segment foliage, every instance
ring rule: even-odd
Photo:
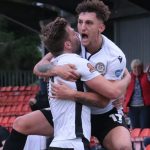
[[[15,32],[8,32],[7,29],[8,23],[7,25],[6,21],[2,21],[2,19],[0,19],[1,23],[0,24],[0,58],[1,56],[0,63],[0,70],[32,70],[35,64],[39,61],[41,57],[41,53],[39,51],[37,47],[39,46],[40,42],[38,35],[31,34],[26,34],[22,33],[19,37],[17,36],[16,36]],[[25,35],[27,36],[24,36]]]

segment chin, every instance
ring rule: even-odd
[[[88,46],[88,42],[81,42],[84,47],[87,47]]]

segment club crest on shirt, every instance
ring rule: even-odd
[[[115,71],[115,76],[118,77],[120,76],[123,70],[124,69],[120,69]]]
[[[88,67],[90,72],[92,72],[96,71],[93,65],[89,63],[87,63],[87,67]]]
[[[104,75],[105,73],[105,66],[102,62],[98,62],[95,66],[96,70],[101,74]]]

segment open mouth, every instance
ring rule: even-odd
[[[88,39],[88,35],[84,33],[81,34],[82,40],[83,41],[84,41]]]

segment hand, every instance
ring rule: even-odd
[[[66,84],[61,81],[58,81],[58,84],[52,83],[51,84],[51,89],[52,97],[54,97],[58,99],[62,99],[65,100],[63,99],[69,100],[67,99],[71,100],[74,100],[74,96],[76,92],[76,90],[72,89],[66,85]]]
[[[71,64],[65,64],[67,65],[60,66],[56,66],[55,69],[56,74],[65,80],[72,81],[74,82],[75,81],[80,77],[79,73],[77,73],[75,65]]]
[[[130,74],[127,68],[126,68],[124,72],[124,78],[126,76],[130,76]]]
[[[124,95],[122,95],[122,96],[112,102],[112,103],[114,106],[114,107],[118,108],[116,109],[122,108],[124,100]]]

